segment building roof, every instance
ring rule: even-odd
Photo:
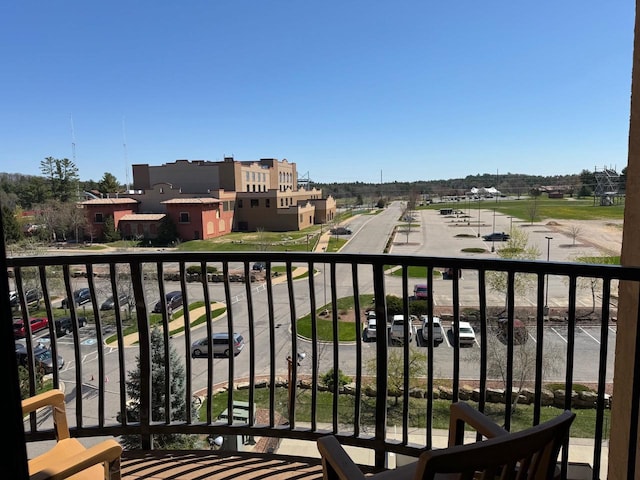
[[[120,220],[121,221],[158,221],[163,219],[167,214],[152,214],[146,213],[144,214],[127,214],[123,216]]]
[[[204,197],[200,198],[175,198],[160,202],[163,204],[214,204],[221,203],[221,201],[217,199],[209,197]]]
[[[138,204],[139,202],[138,200],[130,198],[99,198],[97,199],[93,199],[81,202],[84,205],[115,205]]]

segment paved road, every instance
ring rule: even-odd
[[[494,226],[493,211],[481,210],[479,224],[464,218],[442,216],[436,211],[424,210],[418,212],[417,227],[407,235],[402,234],[393,240],[390,253],[430,255],[442,257],[468,255],[475,257],[495,257],[490,245],[477,236],[478,231],[507,231],[511,228],[526,228],[531,242],[537,245],[542,254],[546,259],[547,236],[559,236],[542,225],[527,227],[517,221],[496,213]],[[259,376],[269,374],[269,362],[261,362],[260,358],[268,358],[276,363],[276,371],[286,375],[286,357],[290,352],[292,315],[301,316],[309,312],[309,301],[306,286],[294,289],[295,311],[291,311],[285,285],[274,285],[274,303],[275,335],[269,338],[270,324],[265,285],[252,285],[256,341],[253,347]],[[348,222],[354,233],[342,251],[352,253],[381,253],[402,211],[402,204],[395,203],[377,215],[361,215]],[[576,381],[592,381],[598,369],[596,362],[600,339],[600,328],[586,326],[579,329],[576,340],[578,358],[574,361]],[[244,284],[231,285],[232,304],[228,306],[236,330],[249,339],[248,311]],[[83,379],[88,386],[97,384],[97,373],[95,337],[89,327],[81,332]],[[449,337],[434,353],[437,364],[436,374],[445,377],[451,375],[453,351]],[[545,344],[557,349],[560,359],[566,354],[566,328],[559,326],[545,329]],[[72,336],[60,339],[63,354],[67,362],[62,372],[62,379],[72,384],[75,380],[71,346]],[[117,385],[118,358],[115,349],[108,347],[106,351],[108,388],[116,391]],[[477,362],[474,358],[478,348],[462,350],[462,378],[477,378]],[[205,359],[195,359],[192,363],[193,369],[192,376],[195,389],[205,388],[207,381],[207,363]],[[451,282],[437,279],[434,283],[434,300],[437,305],[450,305]],[[355,347],[346,345],[340,348],[339,364],[345,373],[351,374],[355,363]],[[314,282],[318,302],[323,301],[327,291],[330,299],[330,289],[324,288],[330,277],[319,263]],[[472,271],[465,271],[461,283],[462,303],[472,302],[476,283]],[[249,344],[244,352],[233,360],[236,377],[241,377],[249,373]],[[560,304],[567,287],[559,279],[551,280],[549,305]],[[213,381],[226,382],[227,359],[215,359]],[[347,267],[337,265],[338,293],[347,288],[350,272]],[[188,356],[189,343],[183,335],[176,335],[171,342],[181,355]],[[126,348],[125,358],[126,370],[135,368],[136,345]],[[332,362],[332,352],[328,347],[319,346],[320,365]],[[222,285],[212,283],[209,287],[211,299],[224,299],[224,294]],[[401,293],[400,278],[388,276],[388,291]],[[615,327],[611,326],[608,342],[611,362],[615,348]],[[189,284],[189,294],[192,299],[202,298],[201,286]],[[461,249],[483,245],[487,252],[479,254],[465,254]],[[364,347],[365,358],[372,358],[375,353],[374,343],[366,343]],[[312,348],[304,339],[298,339],[298,348],[309,352]],[[226,328],[227,316],[214,323],[214,329]],[[191,341],[205,335],[204,327],[194,330]],[[563,250],[551,250],[552,260],[564,260],[570,258],[559,258]],[[373,285],[364,280],[360,291],[365,292]],[[310,364],[299,367],[302,374],[310,372]],[[530,329],[531,341],[535,342],[535,330]],[[558,378],[562,378],[564,372],[557,372]],[[168,292],[174,285],[167,285]],[[470,236],[458,236],[467,232]],[[599,254],[595,248],[591,254]],[[612,376],[611,368],[607,377]]]

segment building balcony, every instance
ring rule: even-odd
[[[564,408],[578,412],[571,439],[560,454],[564,478],[606,478],[617,330],[619,285],[626,284],[637,292],[640,269],[570,263],[410,256],[313,253],[193,253],[153,252],[7,258],[11,289],[21,295],[36,284],[44,296],[38,306],[24,304],[12,314],[28,319],[35,310],[50,319],[48,329],[27,333],[22,342],[30,353],[21,378],[23,393],[32,394],[41,386],[33,351],[40,342],[65,361],[44,378],[46,384],[65,389],[72,434],[89,443],[109,435],[130,443],[123,456],[123,478],[175,478],[177,471],[197,473],[248,469],[247,478],[259,478],[256,468],[276,477],[321,478],[321,468],[314,440],[328,433],[335,434],[361,463],[371,469],[392,468],[415,458],[421,449],[445,446],[441,413],[450,402],[466,399],[510,430],[537,424]],[[29,453],[36,452],[54,438],[49,420],[33,414],[24,424]],[[237,348],[232,339],[220,348],[211,341],[206,347],[222,354],[193,356],[192,343],[224,332],[241,334],[245,346],[235,355],[224,354]],[[84,286],[92,292],[90,302],[61,309],[60,301]],[[431,342],[433,323],[423,332],[420,314],[441,318],[443,343]],[[155,304],[173,290],[182,292],[182,306],[161,305],[161,313],[152,313]],[[476,336],[470,347],[457,343],[463,322],[470,322]],[[413,320],[393,335],[388,327],[393,312]],[[638,395],[629,414],[629,438],[637,438]],[[130,307],[120,304],[113,310],[100,310],[103,299],[133,298]],[[415,300],[412,289],[415,283],[427,284],[426,300]],[[54,318],[71,317],[71,328],[56,333]],[[367,330],[367,311],[378,320],[376,336]],[[252,263],[265,262],[267,275],[256,279]],[[628,387],[638,392],[640,385],[637,371]],[[630,444],[629,469],[635,466],[635,447]],[[167,452],[177,436],[182,439],[177,451]],[[440,271],[455,272],[443,280]]]

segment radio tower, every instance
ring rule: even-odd
[[[70,118],[71,136],[72,156],[72,160],[73,164],[77,169],[76,158],[76,148],[74,127],[72,115],[71,113]],[[78,202],[81,199],[80,194],[80,184],[78,180],[77,185],[76,193]],[[77,238],[77,231],[76,233],[76,240]]]
[[[124,115],[123,117],[122,123],[123,133],[123,149],[124,153],[125,171],[125,183],[126,191],[128,191],[130,186],[129,183],[129,167],[127,151],[126,137],[125,120]]]

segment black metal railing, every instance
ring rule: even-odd
[[[515,409],[508,407],[525,400],[519,388],[526,384],[533,409],[531,424],[542,422],[548,383],[563,383],[565,394],[556,407],[574,410],[573,383],[592,383],[595,390],[591,464],[597,479],[603,460],[602,446],[607,438],[608,387],[612,382],[617,282],[640,282],[640,269],[570,263],[411,256],[257,252],[245,253],[193,253],[153,252],[8,258],[8,265],[21,308],[14,311],[26,323],[36,310],[49,319],[48,334],[53,361],[53,385],[68,384],[77,389],[69,407],[75,414],[74,436],[84,437],[110,435],[138,437],[142,449],[153,449],[155,437],[162,434],[227,435],[313,440],[331,431],[345,444],[373,449],[377,467],[385,466],[389,452],[416,456],[418,449],[434,447],[433,415],[437,397],[450,392],[449,402],[466,398],[468,383],[474,386],[472,398],[484,412],[497,384],[503,392],[503,424],[510,429]],[[416,339],[393,345],[386,328],[393,296],[398,297],[399,313],[409,320],[417,311],[411,284],[426,283],[429,291],[420,313],[441,318],[448,327],[445,347],[422,341],[417,323],[404,322],[402,337]],[[172,348],[177,352],[184,386],[181,401],[187,414],[174,421],[173,363],[166,361],[161,383],[151,379],[158,353],[151,339],[155,328],[161,337],[161,358],[170,359]],[[233,333],[240,332],[246,344],[238,356],[191,358],[191,346],[196,336],[209,338],[208,350],[213,350],[213,332],[229,333],[228,350],[233,351]],[[205,420],[196,420],[195,395],[208,405],[222,385],[227,387],[226,420],[220,421],[209,408]],[[37,390],[38,366],[33,354],[42,332],[26,331],[28,393]],[[525,373],[517,368],[522,346],[515,343],[514,319],[521,319],[529,330],[528,349],[535,353]],[[492,368],[496,317],[506,318],[503,340],[503,376],[497,376]],[[59,307],[59,301],[83,286],[90,289],[90,301],[80,306],[69,300],[68,311]],[[52,438],[51,430],[31,417],[26,434],[28,441]],[[458,344],[462,321],[469,321],[476,330],[476,342],[470,350]],[[371,308],[379,322],[375,341],[367,337],[364,313]],[[399,363],[403,369],[401,384],[390,397],[390,365]],[[266,420],[255,413],[257,391],[264,387],[268,392]],[[351,377],[349,410],[340,400],[341,372]],[[54,324],[63,312],[72,319],[71,335],[59,335]],[[249,402],[245,421],[234,420],[234,410],[239,410],[240,383]],[[556,355],[556,374],[546,366],[557,333],[563,347]],[[418,413],[412,403],[416,379],[425,393],[424,407]],[[411,366],[416,349],[426,355],[418,379],[412,377]],[[166,292],[180,290],[184,304],[180,308],[166,305]],[[26,290],[39,288],[43,296],[37,305],[27,303]],[[402,412],[393,437],[388,416],[389,408]],[[135,399],[126,387],[134,371],[140,388]],[[100,301],[111,295],[115,300],[115,310],[102,311]],[[353,334],[349,341],[341,341],[349,311]],[[319,404],[332,411],[330,422],[319,417]],[[277,394],[282,383],[287,384],[286,406]],[[562,453],[564,469],[571,458],[571,444]],[[420,415],[425,426],[415,430],[413,419]],[[453,269],[448,281],[440,278],[439,271]],[[253,271],[255,261],[266,263],[265,271]],[[65,358],[65,368],[55,368],[58,354]],[[297,420],[302,408],[309,412],[303,423]],[[119,304],[120,297],[133,299],[130,306]],[[593,345],[582,336],[588,326]],[[433,338],[433,323],[429,321],[427,338]],[[343,299],[353,299],[352,306],[344,307]],[[82,327],[81,317],[89,319],[89,327]],[[160,314],[151,312],[160,300]],[[636,438],[633,421],[630,438]]]

